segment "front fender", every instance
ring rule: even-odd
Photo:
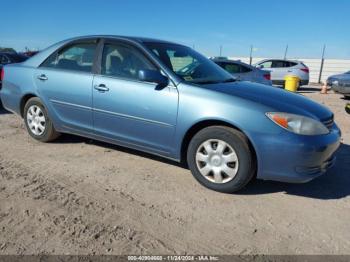
[[[250,142],[256,153],[258,165],[258,173],[263,164],[260,157],[259,137],[270,135],[277,135],[281,132],[281,128],[274,124],[266,117],[265,113],[271,111],[272,109],[264,105],[241,98],[220,93],[198,87],[179,86],[179,105],[178,118],[175,137],[175,145],[174,158],[181,159],[182,144],[188,131],[194,126],[202,122],[212,121],[217,122],[224,123],[237,129],[246,135]]]

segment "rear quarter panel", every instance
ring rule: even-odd
[[[300,64],[295,65],[297,66],[291,67],[293,74],[297,76],[302,80],[309,80],[309,73],[302,71],[301,69],[305,68],[306,67]]]
[[[2,84],[2,88],[0,92],[1,98],[3,105],[6,109],[15,113],[20,114],[20,106],[21,100],[24,96],[28,94],[37,95],[37,91],[36,91],[33,79],[33,72],[34,68],[22,65],[23,64],[15,64],[11,65],[4,66],[4,74],[5,76]]]
[[[20,104],[21,100],[25,95],[30,94],[38,96],[38,92],[35,85],[34,79],[35,71],[40,64],[51,54],[58,48],[71,40],[65,40],[51,46],[43,50],[34,56],[21,63],[15,64],[11,64],[4,66],[5,73],[5,77],[0,92],[0,96],[4,107],[8,110],[15,113],[20,114]],[[43,102],[45,106],[45,102],[43,101]]]

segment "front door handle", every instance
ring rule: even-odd
[[[45,81],[48,80],[48,77],[44,74],[42,74],[37,77],[39,80]]]
[[[95,85],[94,88],[95,89],[101,92],[105,92],[109,91],[109,88],[105,86],[107,85],[102,84],[98,85]]]

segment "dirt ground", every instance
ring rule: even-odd
[[[197,183],[189,171],[172,162],[146,154],[79,137],[66,135],[54,143],[46,144],[37,142],[29,137],[20,118],[0,108],[0,254],[187,254],[350,254],[350,116],[345,113],[344,106],[347,101],[337,94],[320,95],[318,88],[303,88],[301,93],[327,105],[335,114],[335,118],[343,133],[343,143],[337,155],[337,165],[325,175],[307,184],[290,184],[256,181],[238,194],[223,194],[208,190]]]

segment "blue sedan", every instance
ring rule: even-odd
[[[199,182],[210,189],[222,192],[234,192],[244,187],[252,178],[290,182],[306,182],[324,173],[335,161],[334,154],[340,143],[340,131],[333,120],[333,114],[327,108],[300,95],[265,85],[246,82],[236,82],[231,75],[207,58],[188,47],[170,42],[144,38],[111,36],[88,36],[71,39],[57,43],[22,63],[5,66],[1,74],[3,82],[1,98],[5,108],[23,117],[28,132],[34,139],[44,142],[52,141],[62,133],[75,134],[143,151],[185,163]],[[197,64],[196,69],[185,72],[181,69],[193,63]]]

